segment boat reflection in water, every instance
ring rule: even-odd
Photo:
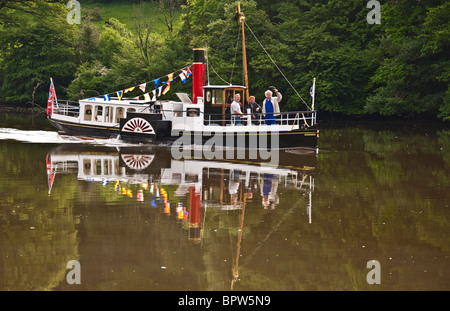
[[[58,174],[77,174],[77,180],[101,183],[105,186],[114,184],[111,190],[141,202],[147,202],[154,208],[162,205],[165,214],[175,213],[178,219],[189,222],[189,240],[199,241],[201,237],[202,219],[203,209],[216,208],[223,210],[242,210],[242,219],[244,216],[246,203],[254,201],[256,197],[261,197],[261,206],[265,209],[275,209],[279,203],[278,185],[282,184],[284,189],[294,189],[308,196],[307,213],[311,224],[311,194],[314,190],[314,173],[316,162],[316,152],[305,151],[280,151],[279,165],[275,168],[256,161],[235,160],[231,161],[223,160],[186,159],[176,160],[171,157],[170,149],[155,146],[149,147],[138,146],[130,147],[108,147],[79,144],[59,145],[49,152],[46,159],[49,191],[49,196]],[[164,187],[176,185],[176,189],[173,193],[174,198],[170,198]],[[189,202],[186,207],[183,197]]]
[[[220,228],[230,215],[236,221],[225,226],[231,232],[236,232],[232,260],[229,274],[231,289],[239,278],[238,270],[244,229],[244,221],[247,207],[247,222],[254,220],[257,210],[265,209],[267,213],[282,207],[286,216],[303,204],[307,215],[304,221],[311,223],[312,193],[314,189],[314,172],[316,164],[316,153],[302,154],[283,151],[280,155],[280,161],[278,167],[262,166],[260,162],[193,159],[174,160],[171,156],[170,149],[158,147],[133,147],[113,148],[79,144],[75,145],[62,145],[49,151],[46,158],[49,192],[51,196],[59,177],[64,174],[76,174],[79,181],[96,183],[109,199],[110,205],[112,201],[130,201],[147,210],[151,208],[153,215],[163,213],[175,221],[181,223],[180,232],[187,232],[186,240],[200,247],[217,243],[212,237],[216,228]],[[281,195],[296,197],[291,206],[286,206]],[[159,222],[152,225],[159,226]]]

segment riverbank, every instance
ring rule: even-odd
[[[46,110],[41,107],[32,108],[28,105],[13,106],[0,103],[0,127],[20,129],[23,130],[55,130],[50,124],[47,119]]]
[[[41,115],[45,116],[46,114],[46,110],[39,106],[30,107],[32,106],[29,104],[10,105],[8,104],[0,103],[0,113],[6,113],[27,114]]]

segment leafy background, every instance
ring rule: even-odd
[[[238,27],[234,17],[238,1],[227,0],[81,1],[81,24],[70,25],[66,19],[68,12],[67,1],[43,0],[5,0],[0,3],[0,102],[15,105],[30,103],[35,89],[35,101],[45,107],[50,77],[54,79],[59,98],[76,99],[110,93],[164,76],[192,63],[192,48],[207,47],[211,83],[223,84],[224,80],[236,84],[243,84],[242,57]],[[241,0],[241,5],[248,25],[285,75],[307,102],[312,81],[316,77],[316,108],[322,112],[337,113],[354,116],[369,115],[404,117],[424,116],[450,121],[450,61],[448,52],[450,43],[450,2],[443,0],[401,0],[381,1],[381,24],[368,24],[366,17],[370,11],[365,0],[340,1],[336,0]],[[260,98],[269,85],[275,85],[286,95],[281,110],[302,109],[306,108],[249,31],[246,36],[249,71],[250,92]],[[177,83],[176,91],[190,92],[190,84]],[[171,90],[166,98],[173,97],[175,91]]]

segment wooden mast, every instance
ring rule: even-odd
[[[244,13],[241,12],[240,5],[240,1],[238,4],[238,10],[239,20],[241,24],[242,32],[242,39],[243,59],[244,72],[245,82],[246,92],[245,101],[247,101],[248,103],[249,97],[249,90],[248,79],[247,60],[246,54],[245,35],[244,26],[245,18]]]

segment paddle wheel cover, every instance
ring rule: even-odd
[[[135,170],[141,170],[145,169],[151,164],[154,159],[155,155],[150,155],[130,154],[125,154],[121,155],[122,159],[127,166],[127,167],[132,169]]]
[[[122,129],[123,132],[127,132],[142,133],[148,134],[153,133],[153,129],[149,122],[146,120],[142,118],[136,117],[137,118],[133,118],[126,122]]]

